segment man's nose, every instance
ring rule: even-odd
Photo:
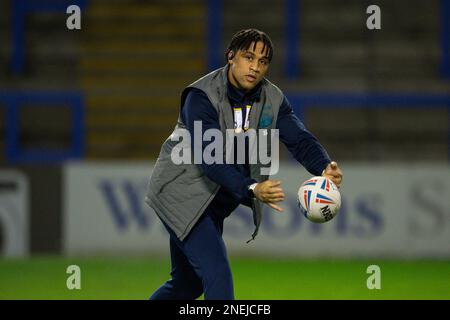
[[[250,66],[250,68],[252,71],[259,72],[259,65],[258,61],[253,60]]]

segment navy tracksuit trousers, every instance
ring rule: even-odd
[[[179,240],[171,229],[167,225],[166,227],[170,235],[171,273],[172,278],[155,291],[150,298],[152,300],[178,300],[197,299],[203,292],[205,300],[230,300],[234,299],[234,295],[232,275],[226,251],[225,244],[222,237],[224,218],[215,216],[210,207],[205,210],[203,215],[187,237],[182,241]]]

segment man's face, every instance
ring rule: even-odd
[[[263,42],[257,42],[254,48],[254,41],[247,50],[240,50],[236,52],[233,52],[234,56],[228,60],[229,64],[228,78],[232,85],[238,88],[248,91],[254,88],[263,78],[268,70],[269,64],[267,45],[263,53],[262,50],[264,46]]]

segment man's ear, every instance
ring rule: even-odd
[[[234,57],[234,55],[235,55],[233,51],[230,51],[228,54],[228,61],[231,62],[231,61]]]

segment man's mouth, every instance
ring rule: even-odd
[[[256,81],[256,76],[250,75],[246,75],[246,78],[248,82],[252,82]]]

